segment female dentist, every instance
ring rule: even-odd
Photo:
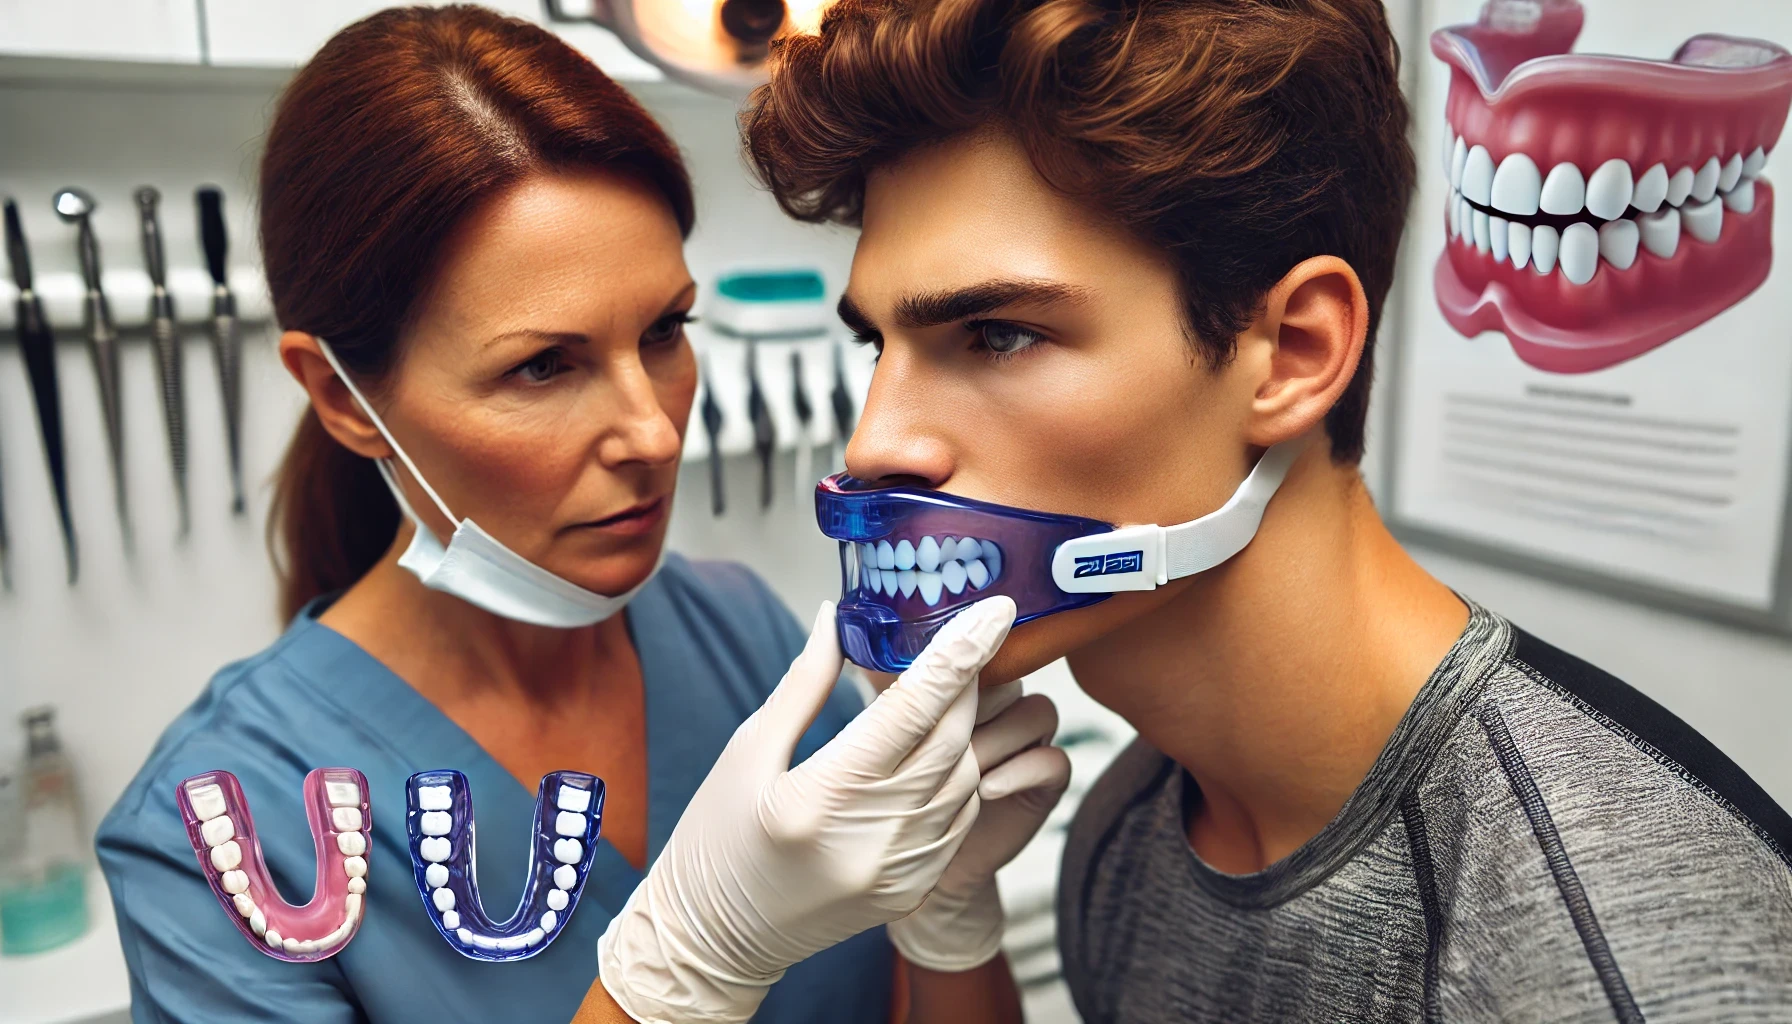
[[[996,967],[1001,918],[992,875],[1036,830],[1068,777],[1062,752],[1035,746],[1055,728],[1048,704],[979,696],[973,680],[1007,633],[1014,605],[999,598],[973,608],[867,710],[843,687],[831,606],[824,605],[809,639],[760,581],[738,565],[691,563],[662,549],[697,374],[683,330],[696,293],[681,252],[694,215],[689,181],[670,140],[626,93],[548,32],[474,7],[390,9],[343,30],[289,84],[267,137],[261,175],[261,243],[287,367],[312,400],[277,478],[273,523],[289,630],[268,650],[224,669],[170,728],[100,828],[98,844],[131,974],[134,1020],[350,1022],[637,1020],[877,1021],[892,1016],[893,942],[914,967],[906,996],[921,1018],[950,1003],[966,972]],[[272,878],[290,901],[310,894],[315,861],[300,794],[307,770],[337,764],[367,775],[373,814],[361,931],[333,958],[283,963],[250,948],[215,901],[189,847],[174,796],[180,779],[223,768],[240,779]],[[589,771],[608,784],[602,830],[576,906],[549,892],[563,916],[555,941],[530,959],[499,964],[465,958],[444,939],[411,878],[403,795],[410,774],[440,767],[464,772],[479,823],[479,885],[497,920],[516,905],[534,830],[536,782],[550,770]],[[1014,810],[979,816],[982,795]]]

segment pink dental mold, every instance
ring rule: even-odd
[[[1629,360],[1684,334],[1741,301],[1764,282],[1772,265],[1773,190],[1760,175],[1792,107],[1792,53],[1771,42],[1717,35],[1696,35],[1667,61],[1570,53],[1584,22],[1578,0],[1490,0],[1475,24],[1442,28],[1431,37],[1432,52],[1451,68],[1443,164],[1451,184],[1446,247],[1434,270],[1434,288],[1440,310],[1454,328],[1469,338],[1488,330],[1503,332],[1522,361],[1548,372],[1581,374]]]
[[[312,770],[304,780],[304,800],[317,854],[317,872],[313,900],[299,908],[282,900],[267,870],[248,804],[236,777],[227,771],[212,771],[185,779],[177,786],[177,802],[204,875],[225,912],[248,941],[268,956],[288,962],[313,962],[333,956],[353,939],[363,918],[371,817],[366,776],[353,768],[331,767]]]

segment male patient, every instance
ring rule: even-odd
[[[1064,972],[1086,1021],[1792,1021],[1792,819],[1713,745],[1635,690],[1451,591],[1420,568],[1386,531],[1359,476],[1374,349],[1415,176],[1395,49],[1381,0],[842,0],[813,35],[788,40],[742,118],[754,167],[792,216],[863,227],[840,315],[881,357],[847,463],[854,476],[1122,524],[1187,522],[1221,506],[1270,444],[1305,445],[1248,548],[1213,571],[1017,627],[983,680],[999,683],[1065,655],[1081,687],[1136,726],[1140,737],[1090,792],[1071,830],[1059,902]]]

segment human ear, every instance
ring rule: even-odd
[[[350,451],[367,458],[387,458],[395,453],[361,408],[323,354],[315,336],[297,331],[286,331],[281,336],[278,347],[281,360],[291,375],[308,393],[312,407],[328,434]]]
[[[1254,445],[1267,446],[1305,434],[1320,424],[1353,379],[1366,341],[1369,313],[1366,295],[1358,277],[1348,263],[1334,256],[1309,258],[1292,269],[1266,296],[1264,310],[1251,334],[1270,343],[1267,364],[1252,401],[1249,440]]]

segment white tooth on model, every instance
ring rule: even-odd
[[[981,544],[982,560],[985,564],[992,580],[999,579],[1001,575],[1002,557],[999,547],[993,541],[985,540]]]
[[[455,906],[454,892],[446,888],[437,888],[432,894],[432,901],[437,910],[443,912],[454,910]]]
[[[364,857],[358,856],[350,856],[343,861],[343,868],[346,875],[350,878],[362,878],[367,875],[368,865]],[[440,840],[446,845],[447,840]]]
[[[1544,213],[1559,215],[1572,215],[1580,212],[1586,201],[1586,182],[1577,165],[1570,163],[1561,163],[1552,168],[1543,184],[1539,202],[1540,210]]]
[[[954,537],[946,537],[940,544],[940,558],[941,564],[951,561],[955,558],[959,541]]]
[[[555,841],[553,848],[553,854],[556,860],[565,865],[574,865],[581,859],[583,852],[583,846],[578,839],[562,838]]]
[[[1541,173],[1534,161],[1524,153],[1513,153],[1505,158],[1498,167],[1492,182],[1490,206],[1507,213],[1528,216],[1538,214],[1542,183]]]
[[[445,865],[440,863],[429,863],[426,869],[426,884],[432,888],[438,888],[446,885],[449,879],[449,872]]]
[[[445,811],[450,809],[452,801],[450,786],[420,786],[417,791],[419,808],[424,811]]]
[[[1709,201],[1716,195],[1718,183],[1722,173],[1722,166],[1714,155],[1696,173],[1690,196],[1691,201],[1703,204]]]
[[[1491,205],[1491,191],[1495,169],[1490,153],[1484,146],[1476,145],[1469,152],[1462,177],[1461,188],[1463,195],[1473,203],[1483,206]]]
[[[1532,254],[1533,266],[1538,273],[1546,275],[1554,271],[1558,259],[1560,243],[1560,234],[1556,228],[1540,224],[1533,229],[1532,246]]]
[[[347,885],[347,893],[364,893],[366,885],[364,876],[361,878],[349,878]],[[439,867],[442,865],[437,864],[430,867]]]
[[[899,589],[903,597],[909,597],[913,595],[917,585],[916,570],[912,569],[897,570],[897,580]]]
[[[1467,200],[1459,197],[1457,203],[1462,229],[1462,237],[1464,244],[1473,246],[1473,233],[1472,229],[1474,210]]]
[[[235,834],[233,822],[228,815],[221,815],[203,823],[201,828],[203,840],[208,847],[215,847],[234,838]]]
[[[233,895],[247,892],[248,886],[248,877],[245,872],[238,870],[231,870],[223,873],[220,879],[220,885],[228,893]]]
[[[990,580],[989,571],[981,560],[973,560],[965,564],[965,569],[968,582],[975,588],[979,590],[987,586]]]
[[[1682,209],[1683,225],[1685,231],[1699,241],[1706,243],[1715,243],[1721,235],[1723,223],[1724,209],[1722,201],[1715,198],[1708,201],[1688,204]]]
[[[201,822],[205,822],[224,814],[226,809],[225,799],[220,786],[216,784],[208,784],[203,786],[189,788],[187,793],[191,807]]]
[[[876,564],[879,569],[889,570],[895,568],[895,551],[892,545],[886,539],[878,542],[876,549]]]
[[[1450,179],[1453,190],[1460,191],[1468,155],[1468,149],[1464,138],[1458,137],[1454,145],[1451,160]]]
[[[359,832],[345,832],[337,834],[337,843],[339,852],[346,856],[359,856],[365,854],[367,849],[365,835]]]
[[[1563,231],[1560,247],[1559,260],[1563,275],[1574,285],[1584,285],[1590,282],[1597,273],[1599,257],[1599,233],[1589,224],[1583,222],[1570,225]]]
[[[556,888],[548,892],[546,899],[548,906],[555,911],[564,911],[569,903],[569,898],[564,890]]]
[[[569,865],[563,865],[556,868],[553,875],[554,883],[559,890],[571,890],[577,883],[577,874],[576,869]]]
[[[958,561],[967,563],[981,556],[981,543],[973,538],[967,537],[960,540],[954,556]]]
[[[1743,179],[1731,190],[1723,194],[1724,205],[1733,212],[1745,215],[1754,212],[1756,197],[1755,179]]]
[[[1683,205],[1691,193],[1696,179],[1696,174],[1691,167],[1687,166],[1674,173],[1670,179],[1668,193],[1666,199],[1667,203],[1676,207]]]
[[[1745,157],[1742,170],[1742,176],[1746,179],[1752,179],[1758,177],[1764,168],[1767,157],[1763,147],[1757,147]]]
[[[589,807],[591,799],[591,791],[586,789],[567,785],[562,785],[557,793],[556,806],[560,810],[583,814]]]
[[[881,569],[880,573],[884,592],[887,596],[893,597],[897,595],[899,587],[898,572],[892,569]]]
[[[452,817],[448,812],[424,812],[419,818],[419,827],[422,833],[427,836],[443,836],[448,834],[452,827]]]
[[[556,813],[555,824],[556,835],[576,838],[583,837],[586,826],[585,818],[577,813],[566,811],[561,811]]]
[[[1671,259],[1677,251],[1680,238],[1682,215],[1678,209],[1669,206],[1655,213],[1642,216],[1638,221],[1642,246],[1658,258]]]
[[[1631,205],[1642,213],[1654,213],[1668,197],[1669,177],[1665,164],[1657,163],[1646,171],[1636,184]]]
[[[326,791],[327,801],[331,807],[359,806],[361,802],[361,794],[359,786],[353,782],[326,782]]]
[[[944,586],[951,593],[955,595],[962,593],[967,581],[967,575],[964,564],[956,561],[947,563],[943,566],[941,575]]]
[[[1509,223],[1506,219],[1495,216],[1489,218],[1489,228],[1491,251],[1495,262],[1504,262],[1508,256],[1508,227]]]
[[[1616,220],[1629,208],[1634,192],[1634,181],[1629,163],[1621,159],[1613,159],[1605,162],[1587,180],[1586,209],[1595,216],[1604,220]]]
[[[278,931],[274,929],[267,929],[263,936],[265,942],[272,948],[283,948],[284,940]]]
[[[210,852],[210,857],[213,867],[220,872],[229,871],[239,867],[242,861],[242,854],[240,845],[233,839],[212,848]]]
[[[457,911],[450,910],[442,914],[442,920],[444,927],[452,931],[460,928],[460,917]]]
[[[927,572],[933,572],[938,569],[940,561],[940,543],[932,536],[925,536],[921,541],[916,550],[916,566],[920,569]]]
[[[1602,225],[1598,232],[1600,257],[1619,271],[1628,270],[1636,260],[1639,242],[1639,228],[1633,220],[1614,220]]]
[[[246,892],[232,896],[233,904],[241,917],[251,918],[257,908],[252,898]]]
[[[1722,167],[1718,184],[1719,192],[1727,192],[1734,188],[1741,179],[1744,165],[1742,155],[1738,153],[1733,155]]]
[[[548,931],[552,931],[558,922],[558,914],[554,911],[550,910],[543,913],[539,919],[539,926],[544,932]]]
[[[446,861],[451,856],[451,844],[448,839],[437,837],[427,837],[419,841],[419,854],[425,861],[434,863]]]
[[[904,539],[899,541],[894,550],[894,568],[901,570],[912,570],[915,565],[915,550],[910,540]]]
[[[1443,173],[1447,179],[1451,174],[1453,167],[1453,155],[1457,137],[1446,121],[1446,131],[1443,137],[1443,150],[1442,155],[1443,165]]]
[[[1461,212],[1463,204],[1460,195],[1453,193],[1448,203],[1447,212],[1449,230],[1452,238],[1460,238],[1462,230],[1462,221]]]
[[[266,934],[267,926],[265,915],[260,909],[256,909],[252,914],[249,921],[251,929],[257,936],[262,936]]]
[[[358,807],[332,808],[332,824],[335,830],[340,832],[359,831],[362,827],[363,821],[361,811]]]
[[[1481,253],[1488,253],[1490,246],[1490,234],[1489,215],[1477,208],[1472,215],[1473,237],[1475,246]]]
[[[1509,229],[1509,253],[1513,266],[1517,269],[1523,269],[1530,259],[1532,247],[1532,229],[1529,225],[1519,222],[1513,222]]]
[[[942,589],[942,576],[940,572],[922,571],[918,573],[917,587],[925,603],[930,607],[937,605],[941,597]]]
[[[864,542],[859,545],[861,568],[875,568],[877,564],[877,552],[874,543]]]

